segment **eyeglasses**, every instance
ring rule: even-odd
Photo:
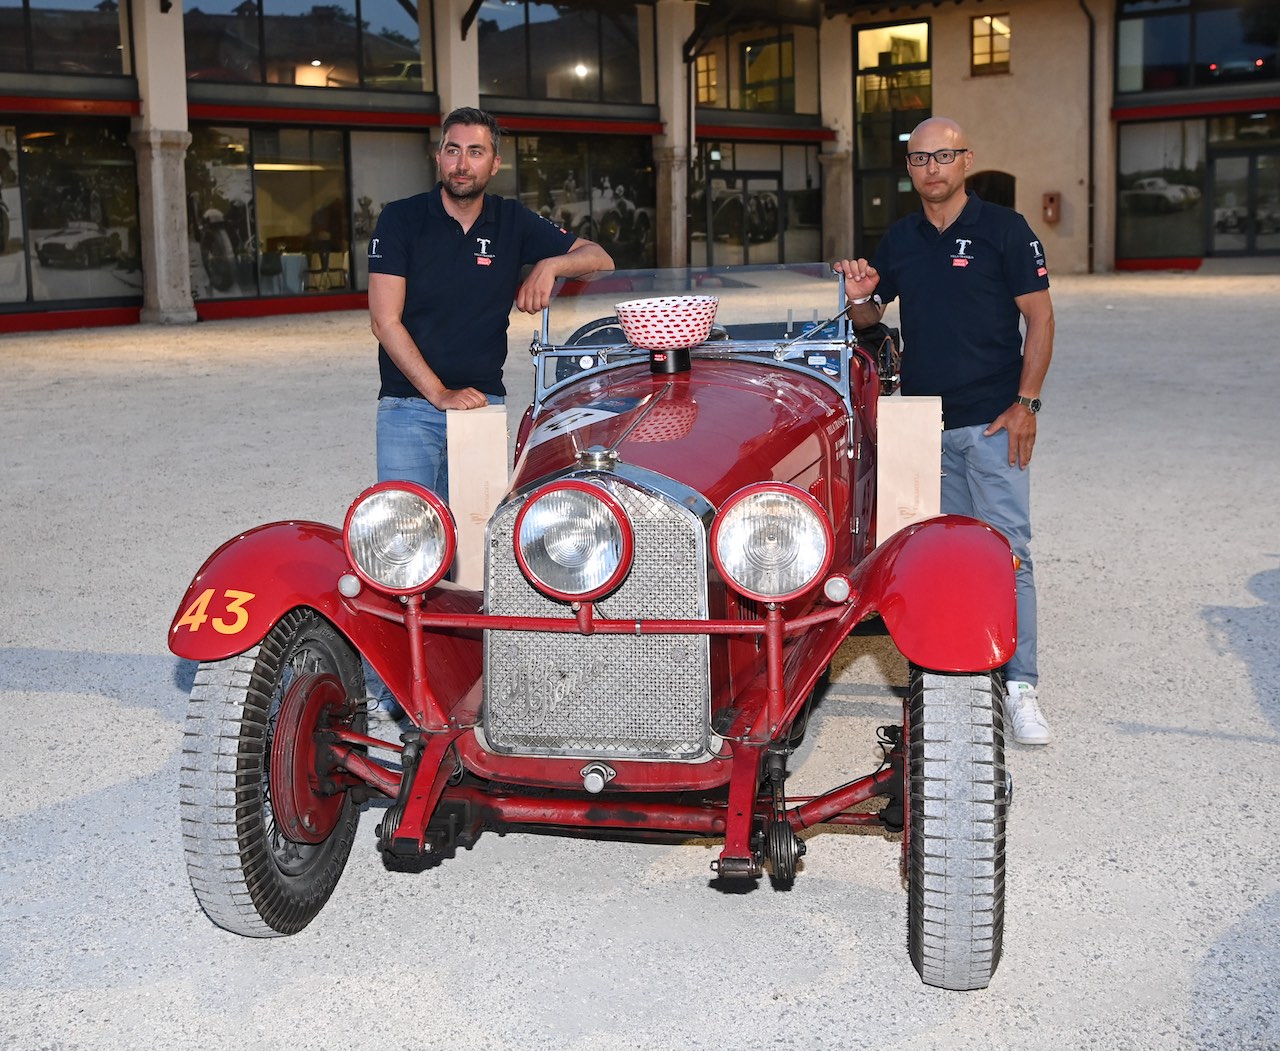
[[[948,165],[954,162],[961,154],[969,152],[969,148],[958,148],[956,149],[942,149],[931,152],[910,152],[906,155],[909,165],[916,167],[925,167],[932,158],[940,165]]]

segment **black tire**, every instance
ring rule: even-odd
[[[984,989],[997,968],[1002,950],[1004,907],[1005,841],[1008,793],[999,687],[994,674],[948,675],[931,672],[912,666],[908,704],[908,943],[911,961],[927,985],[953,990]]]
[[[270,772],[272,751],[283,699],[290,684],[305,674],[337,678],[347,699],[335,718],[363,731],[365,716],[356,703],[364,691],[362,664],[353,648],[329,623],[312,611],[298,608],[281,619],[259,646],[228,660],[200,663],[193,685],[186,724],[181,779],[181,820],[188,874],[197,899],[214,924],[250,938],[296,934],[318,914],[339,881],[356,834],[359,812],[348,791],[322,800],[330,812],[331,831],[318,843],[304,843],[286,837],[279,826],[271,804]],[[318,726],[288,728],[303,736],[313,733]]]
[[[202,240],[201,247],[202,263],[212,286],[219,291],[227,291],[233,287],[236,278],[234,249],[228,234],[224,229],[206,230]]]

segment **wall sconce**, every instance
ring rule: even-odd
[[[161,13],[168,13],[172,8],[172,0],[159,0],[159,9]]]

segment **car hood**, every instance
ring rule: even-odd
[[[575,465],[581,451],[597,448],[615,451],[620,462],[651,470],[691,487],[717,506],[734,491],[753,482],[776,480],[792,482],[812,491],[829,472],[833,457],[842,454],[847,440],[847,412],[838,392],[817,378],[768,363],[696,359],[690,372],[654,375],[645,363],[573,384],[548,399],[525,441],[513,482],[517,489]]]

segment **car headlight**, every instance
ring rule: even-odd
[[[820,579],[832,559],[833,533],[827,516],[818,501],[802,490],[784,483],[764,483],[739,490],[724,504],[713,525],[711,534],[712,558],[723,577],[737,592],[756,601],[783,602],[804,593]]]
[[[406,594],[423,590],[433,585],[444,575],[452,561],[456,550],[456,528],[448,508],[440,498],[417,484],[404,481],[392,481],[378,484],[361,494],[349,509],[344,526],[344,545],[348,556],[358,575],[373,587],[393,594]]]
[[[523,573],[536,588],[548,596],[565,601],[587,601],[611,592],[624,578],[632,563],[633,533],[629,519],[619,501],[599,486],[576,480],[562,480],[532,493],[521,509],[514,524],[515,555]]]

